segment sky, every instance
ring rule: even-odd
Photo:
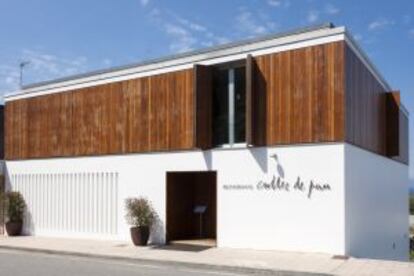
[[[410,127],[410,177],[414,187],[414,67],[414,0],[401,0],[387,1],[383,0],[345,1],[323,0],[166,0],[61,0],[0,0],[0,102],[3,102],[3,95],[19,88],[19,62],[30,61],[24,71],[24,84],[28,84],[95,70],[133,63],[149,59],[277,32],[328,22],[332,22],[337,26],[346,26],[388,82],[392,88],[401,91],[403,102],[411,114]]]

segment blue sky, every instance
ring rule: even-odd
[[[75,0],[66,1],[38,0],[0,0],[0,94],[15,90],[19,83],[18,63],[22,60],[30,60],[31,64],[25,69],[25,84],[134,62],[251,37],[329,21],[338,26],[345,24],[394,89],[401,89],[404,103],[412,115],[414,110],[414,0],[380,1],[288,0],[187,0],[164,1],[160,0]],[[414,160],[414,118],[410,120],[410,157]],[[414,179],[414,163],[412,159],[409,175]]]

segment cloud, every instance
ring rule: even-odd
[[[183,25],[188,27],[190,29],[197,32],[206,32],[207,30],[207,28],[206,27],[194,22],[189,21],[189,20],[179,16],[175,15],[176,18],[179,23]]]
[[[254,18],[251,12],[246,10],[244,10],[236,18],[238,25],[239,28],[246,31],[247,32],[254,35],[262,34],[266,32],[266,27],[257,23]]]
[[[107,58],[106,58],[102,60],[102,65],[106,67],[108,67],[112,66],[113,62],[111,59]]]
[[[357,41],[362,41],[363,37],[361,34],[356,34],[352,37]]]
[[[325,13],[329,15],[334,15],[339,13],[340,11],[340,9],[336,7],[331,4],[327,4],[325,7]]]
[[[413,27],[410,31],[409,29],[409,34],[413,39],[414,37],[414,28]]]
[[[319,18],[319,12],[315,10],[312,10],[308,12],[307,19],[309,23],[313,23],[317,21]]]
[[[241,6],[240,11],[236,17],[236,27],[242,34],[246,34],[250,37],[264,34],[277,29],[278,25],[274,22],[264,13],[254,13]]]
[[[169,10],[161,10],[157,8],[153,8],[149,14],[150,18],[171,40],[169,47],[170,51],[176,53],[186,52],[192,50],[198,46],[211,46],[219,43],[221,44],[230,41],[226,37],[217,35],[206,27],[199,23],[183,17]]]
[[[289,7],[290,5],[290,1],[288,0],[267,0],[267,4],[272,7]]]
[[[31,62],[24,68],[23,84],[28,84],[62,77],[76,74],[87,71],[88,67],[88,60],[82,56],[67,56],[63,57],[37,50],[29,49],[24,49],[18,54],[16,58],[7,61],[0,65],[0,91],[10,91],[17,90],[19,86],[20,73],[19,66],[20,61],[26,61]]]
[[[10,65],[4,64],[0,65],[0,91],[5,92],[3,91],[8,91],[17,90],[19,86],[19,79],[20,77],[18,64],[17,61],[15,65]]]
[[[410,24],[412,20],[412,17],[409,15],[404,15],[402,21],[403,19],[403,23],[406,24]]]
[[[145,7],[146,6],[148,5],[149,1],[150,0],[140,0],[140,4]]]
[[[185,52],[193,49],[193,47],[198,41],[191,33],[184,28],[180,26],[168,23],[165,26],[165,32],[174,39],[170,46],[170,50],[174,52]]]
[[[368,30],[373,31],[378,31],[384,29],[389,26],[393,25],[396,23],[392,20],[390,20],[383,18],[372,21],[368,26]]]
[[[22,52],[22,60],[29,61],[30,65],[26,68],[32,72],[36,80],[41,79],[43,75],[47,78],[51,78],[60,77],[73,74],[76,74],[86,70],[87,68],[87,58],[82,56],[68,57],[61,57],[39,51],[28,49],[24,49]]]

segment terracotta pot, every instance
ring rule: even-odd
[[[21,235],[22,230],[23,222],[8,222],[4,225],[6,226],[6,231],[9,237],[10,236],[17,236]]]
[[[132,240],[134,245],[137,246],[146,246],[148,242],[149,236],[149,227],[147,226],[141,226],[139,227],[131,227],[130,230]]]

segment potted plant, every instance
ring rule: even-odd
[[[6,227],[6,231],[9,236],[17,236],[21,234],[23,225],[23,219],[26,206],[24,199],[20,192],[7,192],[5,195],[7,221],[5,225]]]
[[[126,214],[126,218],[128,223],[132,226],[130,229],[131,237],[134,245],[139,246],[143,246],[147,245],[149,237],[151,227],[155,218],[155,213],[153,208],[150,202],[145,198],[139,197],[141,198],[128,198],[125,200]]]

